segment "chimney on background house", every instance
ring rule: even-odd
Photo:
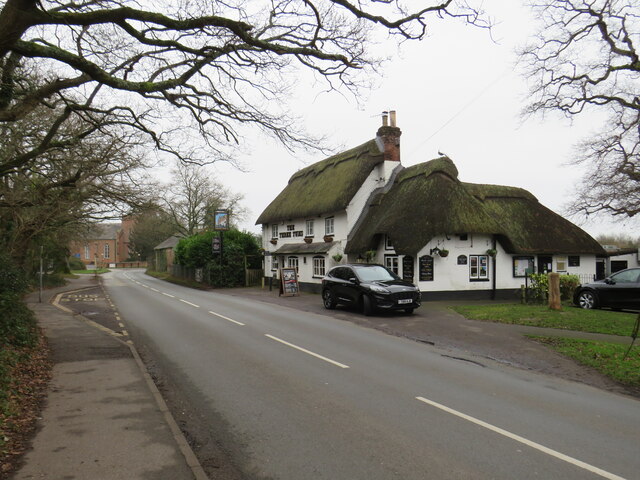
[[[383,112],[382,117],[382,125],[377,132],[377,136],[382,144],[383,152],[383,157],[385,161],[396,161],[400,162],[400,137],[402,132],[396,125],[396,112],[393,110],[389,112]]]

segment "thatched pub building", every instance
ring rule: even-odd
[[[380,263],[419,286],[425,299],[458,297],[477,298],[513,297],[523,283],[528,272],[556,272],[579,275],[584,279],[592,279],[596,272],[596,259],[604,254],[602,247],[586,232],[544,206],[530,192],[514,187],[468,183],[458,180],[458,171],[452,160],[445,156],[406,168],[400,164],[400,130],[395,123],[395,112],[391,112],[390,125],[386,114],[375,138],[359,146],[311,165],[294,174],[285,188],[262,213],[256,223],[262,225],[263,246],[266,254],[265,271],[267,276],[275,276],[281,267],[297,268],[301,288],[316,292],[326,271],[336,264],[362,262]]]

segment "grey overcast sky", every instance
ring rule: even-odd
[[[348,94],[320,93],[321,87],[314,90],[303,80],[297,94],[288,100],[292,109],[300,115],[311,132],[325,135],[336,149],[354,147],[374,137],[384,110],[396,110],[400,129],[402,165],[409,166],[435,158],[439,151],[446,153],[456,164],[461,181],[517,186],[530,191],[544,205],[559,213],[570,198],[583,172],[574,166],[568,166],[575,144],[597,127],[601,119],[591,115],[572,122],[559,116],[524,119],[519,116],[527,96],[527,82],[517,71],[515,50],[534,30],[534,20],[529,10],[518,1],[486,0],[483,5],[496,24],[492,32],[449,21],[434,24],[429,37],[420,42],[405,42],[385,67],[375,89],[357,102]],[[249,139],[249,153],[240,157],[249,172],[243,173],[224,165],[212,167],[214,174],[234,191],[243,193],[250,213],[240,227],[257,233],[261,229],[253,224],[259,214],[286,185],[290,176],[298,170],[326,157],[320,153],[292,155],[279,145],[257,136]],[[585,223],[572,219],[594,236],[603,233],[639,234],[637,221],[602,218]]]

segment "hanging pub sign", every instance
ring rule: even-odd
[[[280,289],[279,296],[294,296],[299,295],[299,286],[297,277],[297,273],[295,268],[281,268],[280,271]]]
[[[214,215],[214,231],[224,231],[229,230],[229,210],[215,210]]]
[[[212,251],[214,254],[219,253],[221,252],[222,246],[221,239],[219,236],[215,236],[212,240]]]

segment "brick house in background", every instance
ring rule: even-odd
[[[122,222],[116,223],[104,223],[95,225],[88,233],[84,240],[79,240],[71,243],[70,247],[70,256],[78,258],[86,265],[93,265],[97,263],[100,266],[107,266],[113,263],[123,262],[129,258],[129,241],[131,232],[135,223],[132,217],[124,217]]]

